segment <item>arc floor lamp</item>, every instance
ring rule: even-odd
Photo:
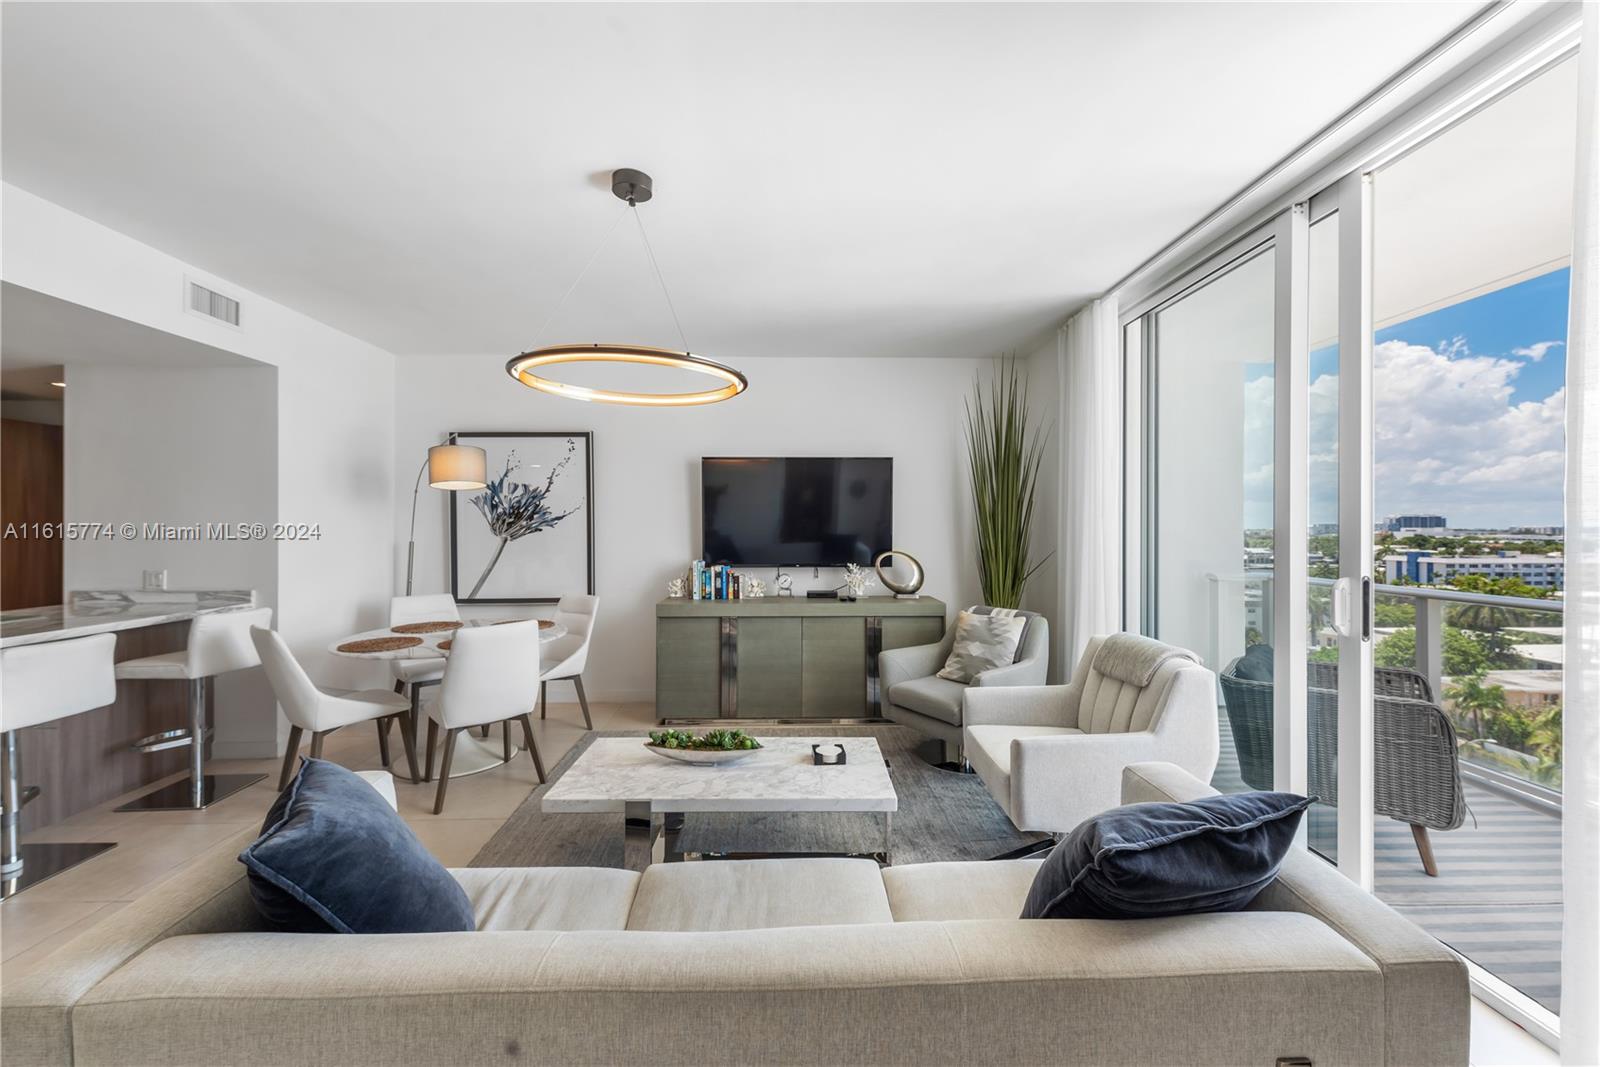
[[[479,447],[454,444],[442,444],[429,447],[427,457],[419,469],[414,485],[408,550],[405,594],[411,596],[413,589],[415,543],[415,527],[418,497],[424,473],[431,488],[453,491],[482,489],[486,487],[487,459],[485,450]]]

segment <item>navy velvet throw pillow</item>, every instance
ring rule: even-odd
[[[1085,821],[1054,849],[1035,876],[1021,917],[1132,919],[1243,909],[1276,876],[1304,812],[1313,800],[1290,793],[1253,792],[1209,797],[1190,803],[1142,803],[1117,808]]]
[[[345,768],[323,760],[305,759],[297,775],[270,809],[260,835],[238,858],[248,867],[252,900],[270,928],[284,933],[412,933],[475,930],[473,908],[462,887],[425,848],[402,819],[371,785]]]

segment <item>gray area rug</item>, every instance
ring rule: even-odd
[[[887,762],[900,805],[893,819],[891,861],[896,864],[991,858],[1047,836],[1018,832],[975,775],[942,770],[921,760],[914,751],[922,736],[902,726],[777,726],[750,729],[757,735],[875,736]],[[685,852],[786,853],[871,853],[882,848],[882,815],[865,813],[687,814],[680,842]],[[545,814],[539,804],[548,786],[539,786],[470,862],[473,867],[565,866],[623,866],[623,815]],[[620,731],[587,734],[550,772],[550,781],[558,779],[596,736],[645,736],[642,732]]]

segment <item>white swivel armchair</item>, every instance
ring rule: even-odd
[[[410,718],[410,705],[404,698],[384,690],[367,690],[336,694],[321,690],[313,683],[279,634],[259,626],[251,627],[250,635],[278,702],[292,725],[278,785],[279,790],[286,788],[292,776],[302,737],[308,730],[312,735],[310,756],[321,759],[325,737],[341,727],[369,721],[378,721],[381,737],[390,720],[398,718],[412,781],[418,781],[418,767]]]
[[[1219,752],[1216,677],[1191,652],[1131,634],[1092,637],[1069,685],[969,689],[964,702],[965,753],[976,773],[1019,830],[1067,833],[1088,817],[1119,805],[1122,769],[1132,763],[1155,760],[1176,764],[1206,782],[1215,770]]]
[[[547,682],[554,680],[573,680],[587,730],[592,730],[593,726],[581,675],[585,667],[591,638],[598,611],[598,597],[593,595],[570,595],[560,598],[554,620],[567,631],[540,654],[549,665],[542,676],[539,695],[540,719],[546,718],[547,696]]]
[[[446,729],[434,814],[442,813],[457,738],[463,729],[515,719],[519,721],[540,782],[545,782],[545,771],[535,741],[530,713],[538,696],[541,680],[539,639],[536,620],[462,629],[455,633],[437,701],[430,710],[424,780],[431,780],[439,727]]]

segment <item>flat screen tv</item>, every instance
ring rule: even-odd
[[[708,457],[702,459],[703,559],[712,564],[779,566],[841,566],[850,562],[869,567],[877,554],[892,549],[892,458],[736,458]]]

